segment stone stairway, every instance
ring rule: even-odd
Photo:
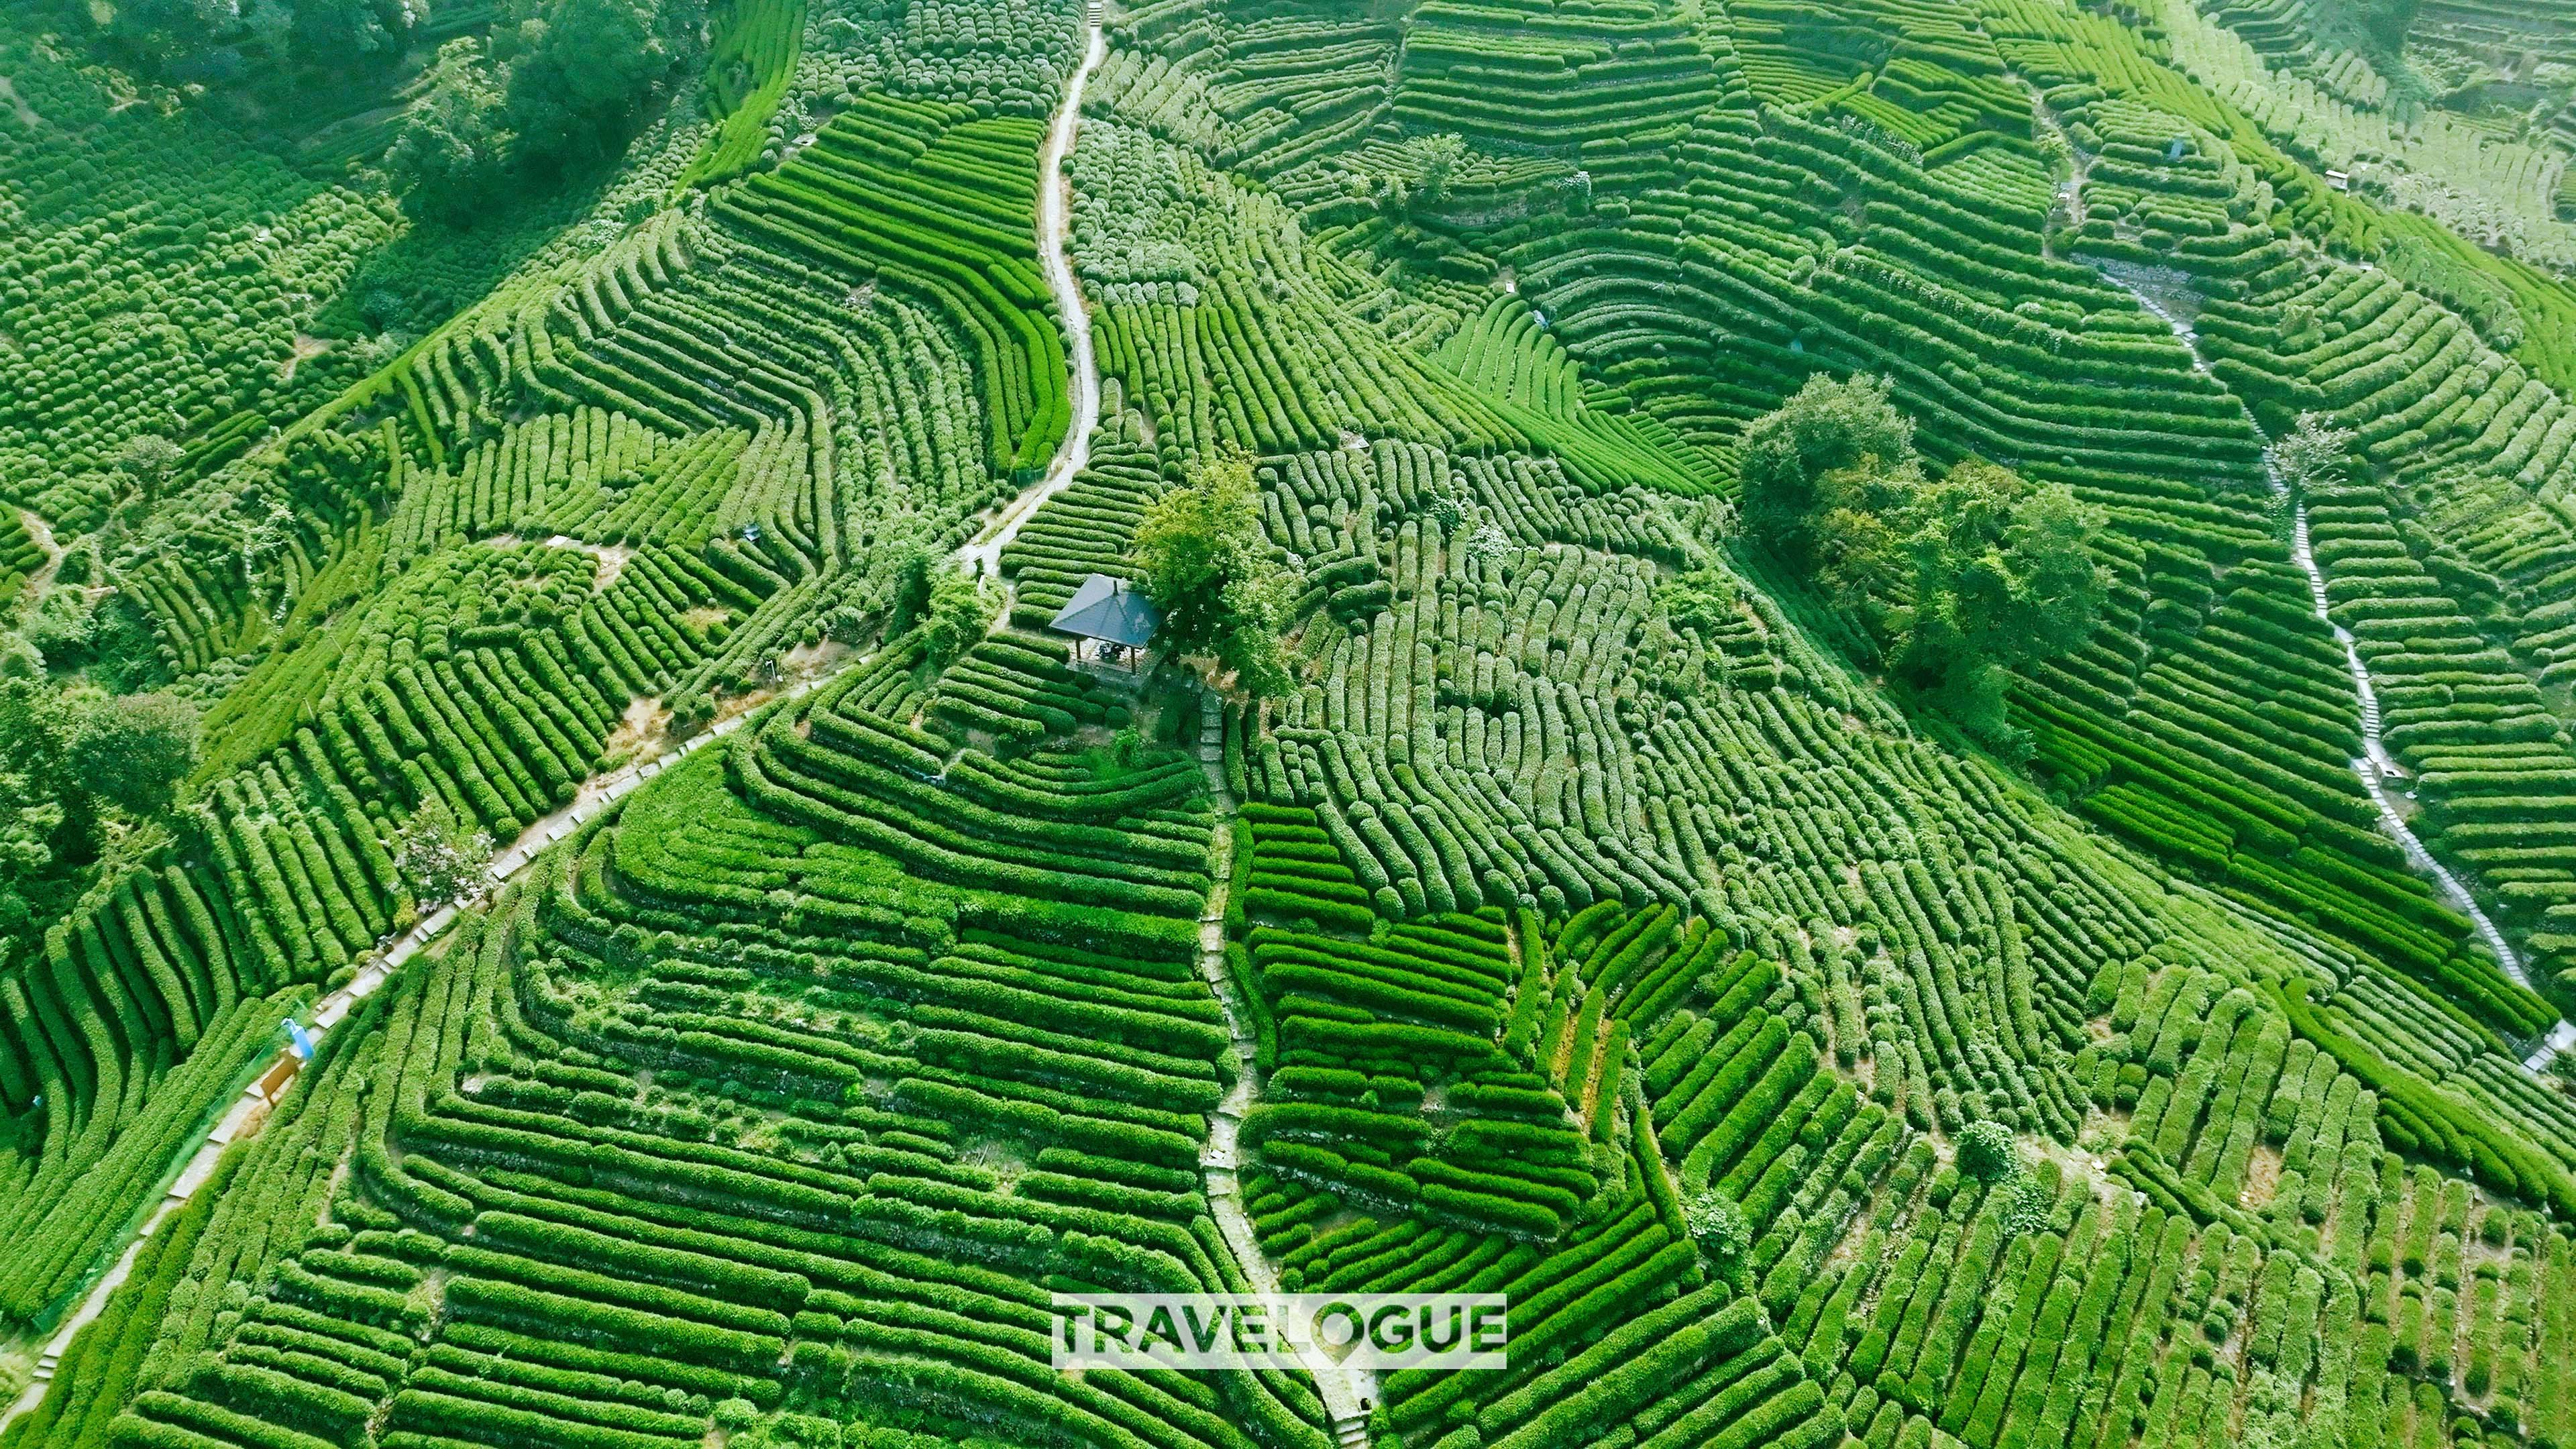
[[[1276,1270],[1262,1250],[1241,1198],[1239,1137],[1242,1120],[1262,1092],[1256,1040],[1226,961],[1226,918],[1235,846],[1231,826],[1239,808],[1223,772],[1223,718],[1217,697],[1203,694],[1199,750],[1217,820],[1210,867],[1215,883],[1200,922],[1199,967],[1221,1007],[1230,1031],[1237,1063],[1233,1087],[1211,1115],[1209,1136],[1201,1156],[1203,1186],[1213,1215],[1247,1285],[1257,1294],[1281,1292]],[[1328,1412],[1336,1449],[1365,1449],[1369,1442],[1365,1405],[1375,1392],[1367,1374],[1347,1371],[1318,1352],[1306,1364]]]

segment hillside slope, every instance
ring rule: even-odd
[[[1607,0],[752,7],[744,0],[707,90],[649,124],[576,221],[534,222],[487,295],[418,332],[313,333],[408,235],[365,168],[326,183],[201,124],[179,91],[133,107],[57,38],[0,41],[22,99],[0,194],[40,249],[8,265],[5,587],[48,687],[175,691],[204,710],[182,809],[101,855],[0,964],[0,1327],[41,1367],[0,1443],[375,1449],[1002,1444],[1297,1446],[2576,1444],[2576,1103],[2549,1069],[2576,983],[2576,755],[2569,746],[2576,296],[2556,277],[2328,183],[2268,92],[2212,90],[2180,23],[2025,0],[1917,7]],[[2109,599],[2081,647],[2017,670],[2006,734],[1979,744],[1898,681],[1869,633],[1735,522],[1745,431],[1815,376],[1883,375],[1933,469],[1993,459],[2092,508]],[[1498,1374],[1054,1371],[1050,1293],[1268,1286],[1508,1293],[1514,1364]],[[1075,667],[1047,621],[1089,574],[1128,574],[1139,519],[1227,445],[1252,453],[1263,537],[1298,588],[1287,694],[1251,702],[1184,670]],[[132,1236],[295,1014],[436,908],[410,845],[427,819],[507,840],[719,718],[727,731],[562,834],[271,1079],[206,1178]],[[950,642],[909,593],[936,557],[990,564],[989,629]],[[1066,272],[1041,228],[1048,135],[1069,136]],[[2351,434],[2331,469],[2294,472],[2282,447],[2302,414]],[[166,430],[183,456],[144,488],[117,450]]]

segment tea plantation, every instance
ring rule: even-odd
[[[29,1],[0,21],[0,1449],[1756,1449],[2575,1448],[2576,956],[2575,22],[2563,5],[1821,0],[308,0],[217,7]],[[1055,1368],[1058,1293],[1503,1293],[1507,1368]],[[1162,630],[1144,652],[1056,627],[1103,592]]]

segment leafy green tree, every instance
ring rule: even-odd
[[[1885,378],[1861,377],[1839,382],[1821,374],[1811,376],[1796,395],[1746,430],[1739,459],[1745,525],[1757,538],[1795,566],[1812,562],[1819,486],[1827,474],[1860,466],[1869,458],[1893,466],[1912,455],[1912,425],[1889,402],[1889,383]]]
[[[916,539],[898,546],[888,567],[887,602],[887,631],[890,635],[901,633],[923,618],[931,603],[938,559],[926,545]]]
[[[1736,619],[1740,598],[1734,576],[1722,566],[1710,562],[1658,584],[1654,596],[1672,627],[1708,635]]]
[[[951,565],[930,575],[927,598],[921,612],[923,639],[933,666],[946,666],[985,635],[999,607],[998,592],[988,581]]]
[[[1936,479],[1928,476],[1911,446],[1910,428],[1887,402],[1885,382],[1811,379],[1796,397],[1748,431],[1743,463],[1747,523],[1782,559],[1806,568],[1840,608],[1866,624],[1899,678],[1929,692],[1938,707],[1972,733],[1995,744],[2015,743],[2003,711],[2008,668],[2076,649],[2089,633],[2107,593],[2108,578],[2091,554],[2101,520],[2060,483],[2033,482],[1985,460],[1969,459]]]
[[[82,711],[79,726],[69,742],[68,763],[80,788],[141,819],[166,813],[173,805],[179,785],[196,766],[199,755],[199,714],[193,702],[168,692],[105,697]]]
[[[119,4],[90,12],[102,16],[106,34],[132,51],[159,65],[206,51],[234,20],[233,0],[123,0]]]
[[[1706,1188],[1692,1194],[1683,1204],[1685,1220],[1693,1242],[1704,1258],[1723,1273],[1738,1263],[1751,1244],[1750,1228],[1738,1203],[1721,1192]]]
[[[505,181],[513,137],[507,126],[503,84],[486,62],[480,42],[470,37],[451,40],[440,48],[421,101],[410,111],[384,162],[409,214],[463,226],[485,211]],[[376,310],[371,296],[368,309],[372,317]]]
[[[69,812],[63,787],[69,778],[69,752],[77,721],[59,693],[39,677],[0,678],[0,961],[33,937],[54,911],[68,857],[85,846],[87,833]]]
[[[1982,1120],[1968,1124],[1958,1139],[1956,1152],[1957,1166],[1964,1175],[1984,1183],[1996,1183],[2013,1176],[2021,1169],[2014,1136],[2010,1128],[1998,1121]]]
[[[2322,413],[2311,411],[2298,415],[2292,430],[2271,447],[2271,459],[2284,484],[2293,489],[2303,489],[2343,471],[2356,435],[2352,430],[2336,426]]]
[[[197,715],[190,703],[169,695],[114,697],[86,688],[66,691],[35,670],[0,678],[0,961],[31,944],[89,883],[103,846],[130,825],[158,820],[169,812],[178,785],[197,759]]]
[[[394,853],[397,870],[410,888],[418,908],[425,913],[452,902],[471,899],[485,888],[494,851],[493,839],[487,832],[467,830],[457,822],[444,803],[432,797],[397,832]]]
[[[1157,640],[1174,655],[1207,655],[1254,697],[1276,697],[1291,683],[1281,642],[1292,601],[1290,578],[1269,552],[1262,528],[1251,453],[1227,446],[1193,464],[1184,486],[1166,493],[1149,506],[1136,531],[1130,553],[1145,590],[1164,614]]]
[[[1414,199],[1425,204],[1436,205],[1446,198],[1449,185],[1457,167],[1466,158],[1467,144],[1458,133],[1440,133],[1416,137],[1406,142],[1403,149],[1406,160],[1415,168]]]
[[[143,59],[185,75],[222,47],[237,48],[270,62],[338,69],[390,60],[400,52],[410,29],[426,9],[412,0],[165,0],[117,0],[116,4],[86,7],[104,26],[106,35]]]
[[[537,170],[597,162],[621,147],[654,98],[681,71],[694,69],[703,58],[704,0],[547,0],[537,16],[522,25],[523,52],[511,66],[507,92],[507,114],[520,139],[523,162]]]
[[[132,436],[117,450],[116,461],[119,470],[133,480],[145,499],[154,498],[186,455],[179,445],[158,434],[145,433]]]
[[[399,0],[293,0],[293,4],[277,6],[290,17],[297,58],[309,64],[341,65],[393,58],[403,47],[419,8]]]
[[[2418,0],[2343,0],[2325,7],[2329,14],[2340,10],[2349,23],[2357,25],[2371,40],[2393,52],[2401,49],[2418,11]]]
[[[1974,731],[1991,736],[2001,731],[2001,669],[2068,651],[2083,642],[2107,592],[2107,578],[2089,551],[2100,521],[2062,485],[2029,483],[2009,470],[1972,458],[1933,482],[1911,460],[1897,469],[1856,468],[1828,476],[1820,537],[1837,595],[1872,618],[1901,674],[1938,692],[1945,710]]]

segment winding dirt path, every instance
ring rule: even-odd
[[[2292,560],[2306,575],[2314,616],[2326,625],[2342,652],[2357,701],[2357,726],[2364,754],[2348,762],[2378,810],[2383,831],[2398,845],[2412,870],[2432,881],[2443,901],[2468,918],[2508,978],[2527,989],[2533,986],[2527,969],[2466,883],[2440,861],[2413,831],[2389,794],[2389,780],[2404,773],[2386,750],[2381,734],[2382,716],[2373,677],[2352,633],[2331,616],[2326,574],[2313,553],[2306,503],[2290,486],[2276,460],[2274,446],[2266,444],[2262,458],[2272,494],[2286,504],[2290,512]],[[2110,280],[2128,291],[2146,311],[2163,321],[2186,350],[2194,369],[2207,377],[2212,373],[2193,325],[2158,294],[2145,268],[2096,257],[2084,259]],[[2558,1053],[2576,1046],[2576,1025],[2561,1017],[2528,1050],[2521,1063],[2533,1073],[2546,1069]],[[2261,427],[2247,407],[2246,422],[2262,437]]]
[[[62,565],[66,552],[54,535],[47,520],[32,509],[22,508],[17,510],[22,526],[46,560],[23,583],[21,597],[31,607],[51,583]]]
[[[303,1064],[290,1047],[279,1046],[260,1069],[258,1077],[224,1113],[180,1171],[111,1268],[46,1342],[29,1388],[0,1415],[0,1428],[39,1402],[72,1338],[102,1311],[113,1292],[126,1279],[143,1242],[211,1176],[224,1150],[235,1141],[257,1134],[270,1108],[290,1087]],[[532,823],[492,862],[487,892],[520,874],[539,854],[690,754],[741,727],[756,711],[730,717],[679,745],[584,782],[571,804]],[[455,923],[460,908],[452,903],[423,918],[345,985],[324,995],[300,1016],[309,1036],[318,1042]],[[782,697],[799,697],[826,681],[828,674],[801,682]]]
[[[1064,440],[1042,481],[1013,499],[956,557],[970,571],[997,576],[1000,552],[1044,503],[1071,483],[1087,463],[1089,436],[1098,421],[1101,393],[1089,313],[1066,251],[1070,224],[1070,188],[1062,166],[1075,142],[1086,84],[1106,56],[1100,0],[1094,0],[1089,11],[1086,52],[1050,128],[1041,162],[1037,240],[1042,268],[1052,293],[1068,347],[1073,415]]]
[[[1046,500],[1062,490],[1087,465],[1089,436],[1099,416],[1100,388],[1088,312],[1066,253],[1071,199],[1062,164],[1074,141],[1085,84],[1106,55],[1100,4],[1090,8],[1086,56],[1051,127],[1042,163],[1038,240],[1041,258],[1067,337],[1073,422],[1045,477],[1015,498],[956,556],[960,563],[996,574],[1000,551]],[[45,1343],[31,1384],[0,1416],[0,1429],[40,1402],[74,1336],[96,1317],[129,1274],[143,1240],[203,1185],[230,1144],[258,1132],[271,1105],[290,1087],[302,1061],[281,1046],[261,1069],[258,1079],[223,1114],[112,1265]],[[518,875],[542,852],[684,757],[739,728],[755,711],[727,718],[677,747],[584,782],[571,805],[537,820],[496,857],[489,871],[494,887]],[[455,922],[459,907],[450,904],[422,920],[348,983],[322,997],[304,1016],[309,1036],[323,1037]],[[1226,1233],[1248,1275],[1275,1291],[1275,1277],[1258,1248],[1231,1182],[1232,1126],[1225,1124],[1226,1196],[1234,1226]],[[1356,1395],[1328,1363],[1316,1375],[1344,1444],[1364,1435]],[[49,578],[61,557],[41,519],[29,514],[26,525],[50,557],[42,576]],[[798,697],[870,656],[852,656],[785,692]],[[1216,969],[1222,976],[1223,869],[1216,899]],[[1229,819],[1233,802],[1221,795]],[[1214,784],[1223,791],[1221,768]]]

